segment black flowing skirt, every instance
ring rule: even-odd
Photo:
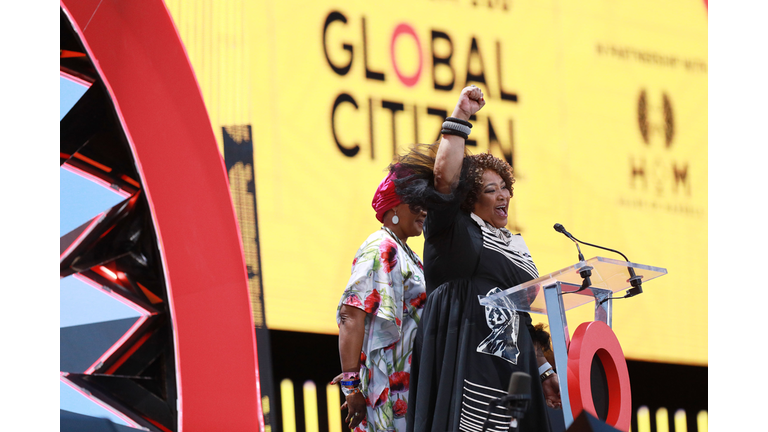
[[[549,423],[530,332],[530,315],[518,312],[517,348],[506,348],[513,361],[483,351],[493,337],[484,307],[479,304],[478,295],[487,295],[488,289],[471,280],[455,280],[442,285],[428,296],[415,341],[412,362],[407,419],[407,432],[431,432],[480,431],[486,419],[490,418],[488,431],[506,431],[510,429],[510,416],[502,406],[489,411],[489,401],[507,394],[510,378],[513,372],[522,371],[531,375],[531,400],[523,417],[518,419],[518,432],[549,431]]]

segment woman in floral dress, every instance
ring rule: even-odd
[[[407,245],[407,238],[421,235],[426,214],[422,208],[405,204],[395,192],[394,175],[391,171],[378,187],[372,203],[377,219],[384,225],[364,241],[354,257],[350,279],[341,298],[337,312],[337,322],[339,326],[339,348],[342,372],[333,382],[340,383],[346,400],[341,409],[347,411],[345,422],[356,431],[404,431],[410,376],[411,355],[417,327],[426,298],[422,261]]]

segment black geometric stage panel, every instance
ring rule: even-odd
[[[67,371],[77,373],[83,373],[97,362],[101,356],[118,342],[138,320],[136,317],[117,320],[65,327],[60,327],[60,371]]]

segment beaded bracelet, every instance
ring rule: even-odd
[[[350,388],[342,387],[342,393],[343,393],[345,397],[353,394],[360,393],[361,393],[361,390],[360,389],[356,387]]]

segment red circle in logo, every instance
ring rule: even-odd
[[[392,36],[390,47],[391,60],[396,74],[403,84],[409,87],[414,86],[419,80],[423,67],[423,56],[420,41],[413,27],[405,23],[400,23],[395,29]],[[395,45],[398,38],[402,35],[406,35],[406,34],[411,36],[414,40],[416,44],[418,53],[418,68],[414,75],[410,76],[406,76],[399,70],[395,53]]]

